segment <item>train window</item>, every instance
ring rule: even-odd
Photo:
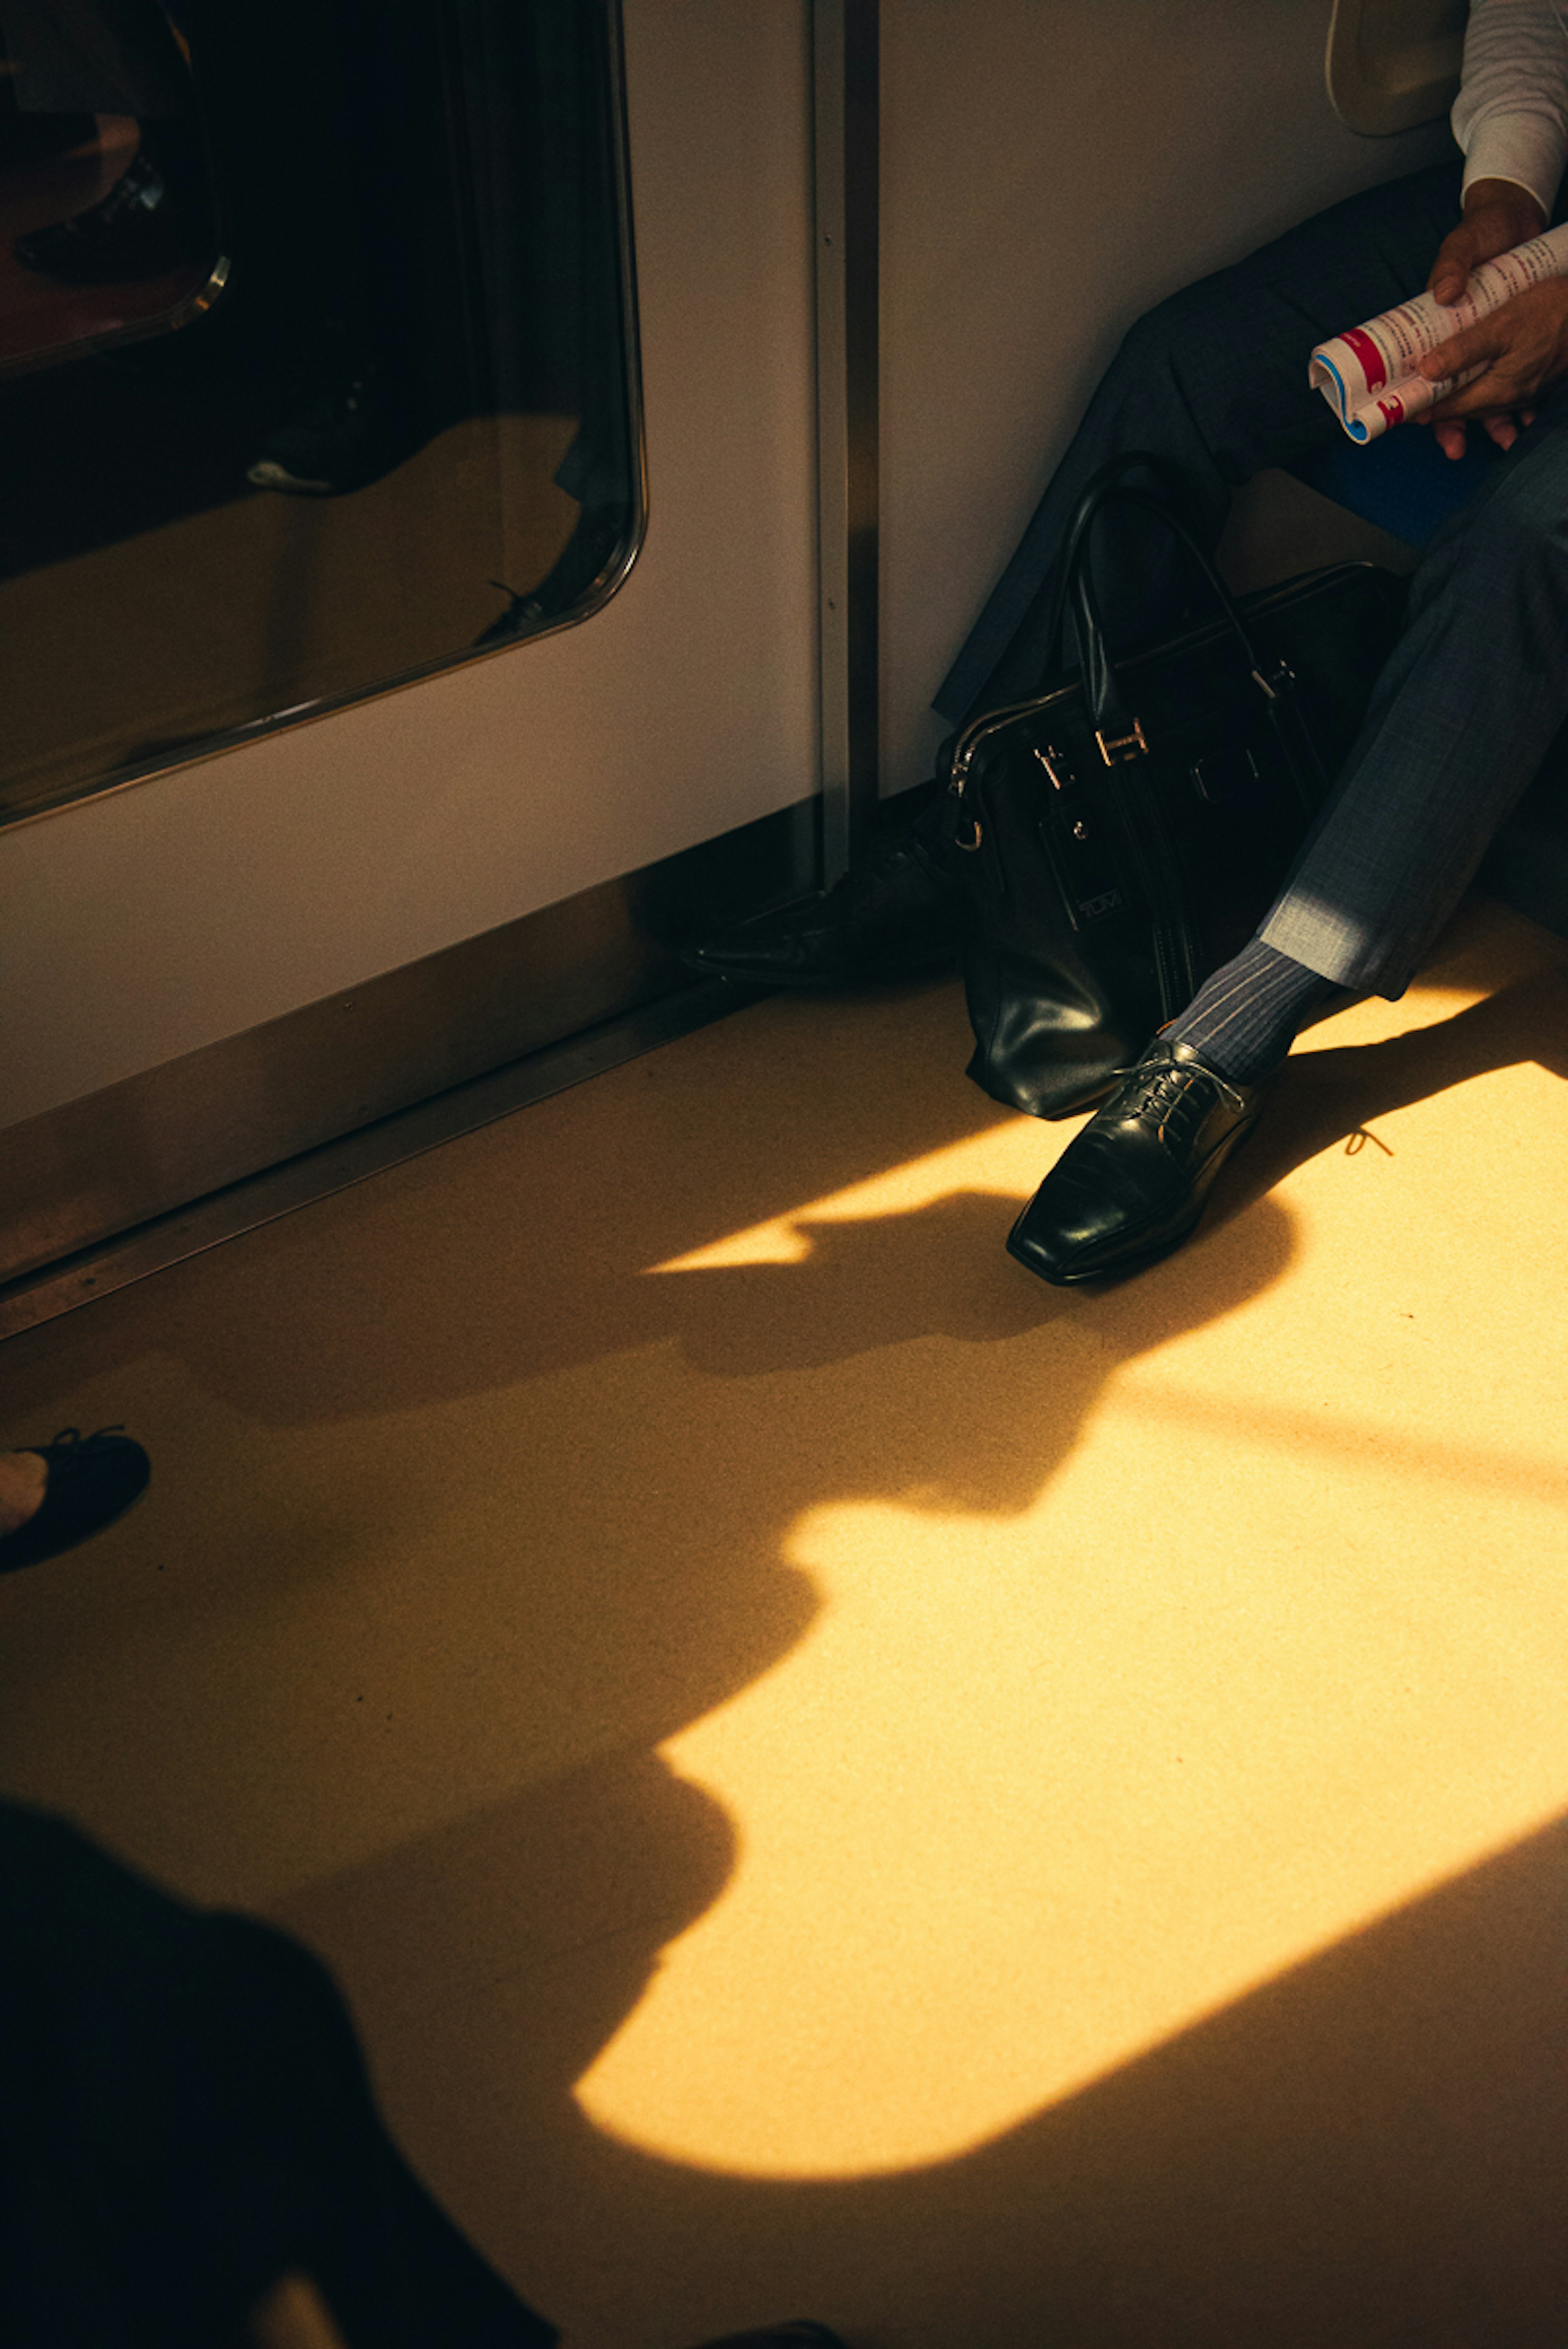
[[[0,0],[0,821],[26,815],[588,615],[611,595],[636,554],[643,506],[618,2],[615,0]]]

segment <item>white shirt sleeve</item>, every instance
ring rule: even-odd
[[[1466,156],[1465,188],[1479,179],[1503,179],[1522,186],[1536,197],[1549,218],[1568,154],[1568,9],[1552,0],[1472,0],[1465,41],[1461,88],[1450,117],[1455,138]]]

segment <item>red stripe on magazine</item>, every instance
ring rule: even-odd
[[[1376,392],[1387,380],[1385,366],[1376,344],[1358,327],[1345,332],[1342,339],[1354,354],[1364,372],[1368,392]]]

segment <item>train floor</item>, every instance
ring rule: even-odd
[[[1562,2340],[1568,1783],[1568,1330],[1562,1309],[1568,1109],[1568,947],[1520,918],[1475,903],[1406,1000],[1356,1004],[1311,1030],[1195,1242],[1159,1268],[1099,1293],[1050,1290],[1003,1255],[1007,1223],[1073,1132],[1005,1113],[965,1083],[962,995],[950,981],[837,999],[778,997],[4,1346],[0,1408],[12,1443],[125,1421],[153,1453],[154,1485],[121,1526],[0,1587],[0,1785],[66,1813],[181,1892],[276,1919],[327,1957],[353,2004],[393,2129],[462,2225],[575,2349],[670,2349],[774,2316],[816,2313],[862,2349],[1542,2349]]]

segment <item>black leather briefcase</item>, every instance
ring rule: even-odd
[[[1033,699],[989,713],[955,738],[946,759],[954,834],[975,917],[965,960],[966,996],[976,1044],[968,1072],[992,1097],[1038,1116],[1066,1117],[1091,1106],[1211,972],[1246,942],[1285,878],[1358,731],[1374,682],[1399,626],[1405,583],[1370,564],[1335,565],[1234,601],[1181,517],[1173,484],[1150,489],[1128,475],[1170,481],[1159,460],[1137,453],[1115,460],[1090,482],[1064,541],[1054,644],[1070,602],[1083,661]],[[1214,617],[1113,659],[1101,626],[1088,556],[1095,522],[1112,502],[1136,505],[1179,536]]]

